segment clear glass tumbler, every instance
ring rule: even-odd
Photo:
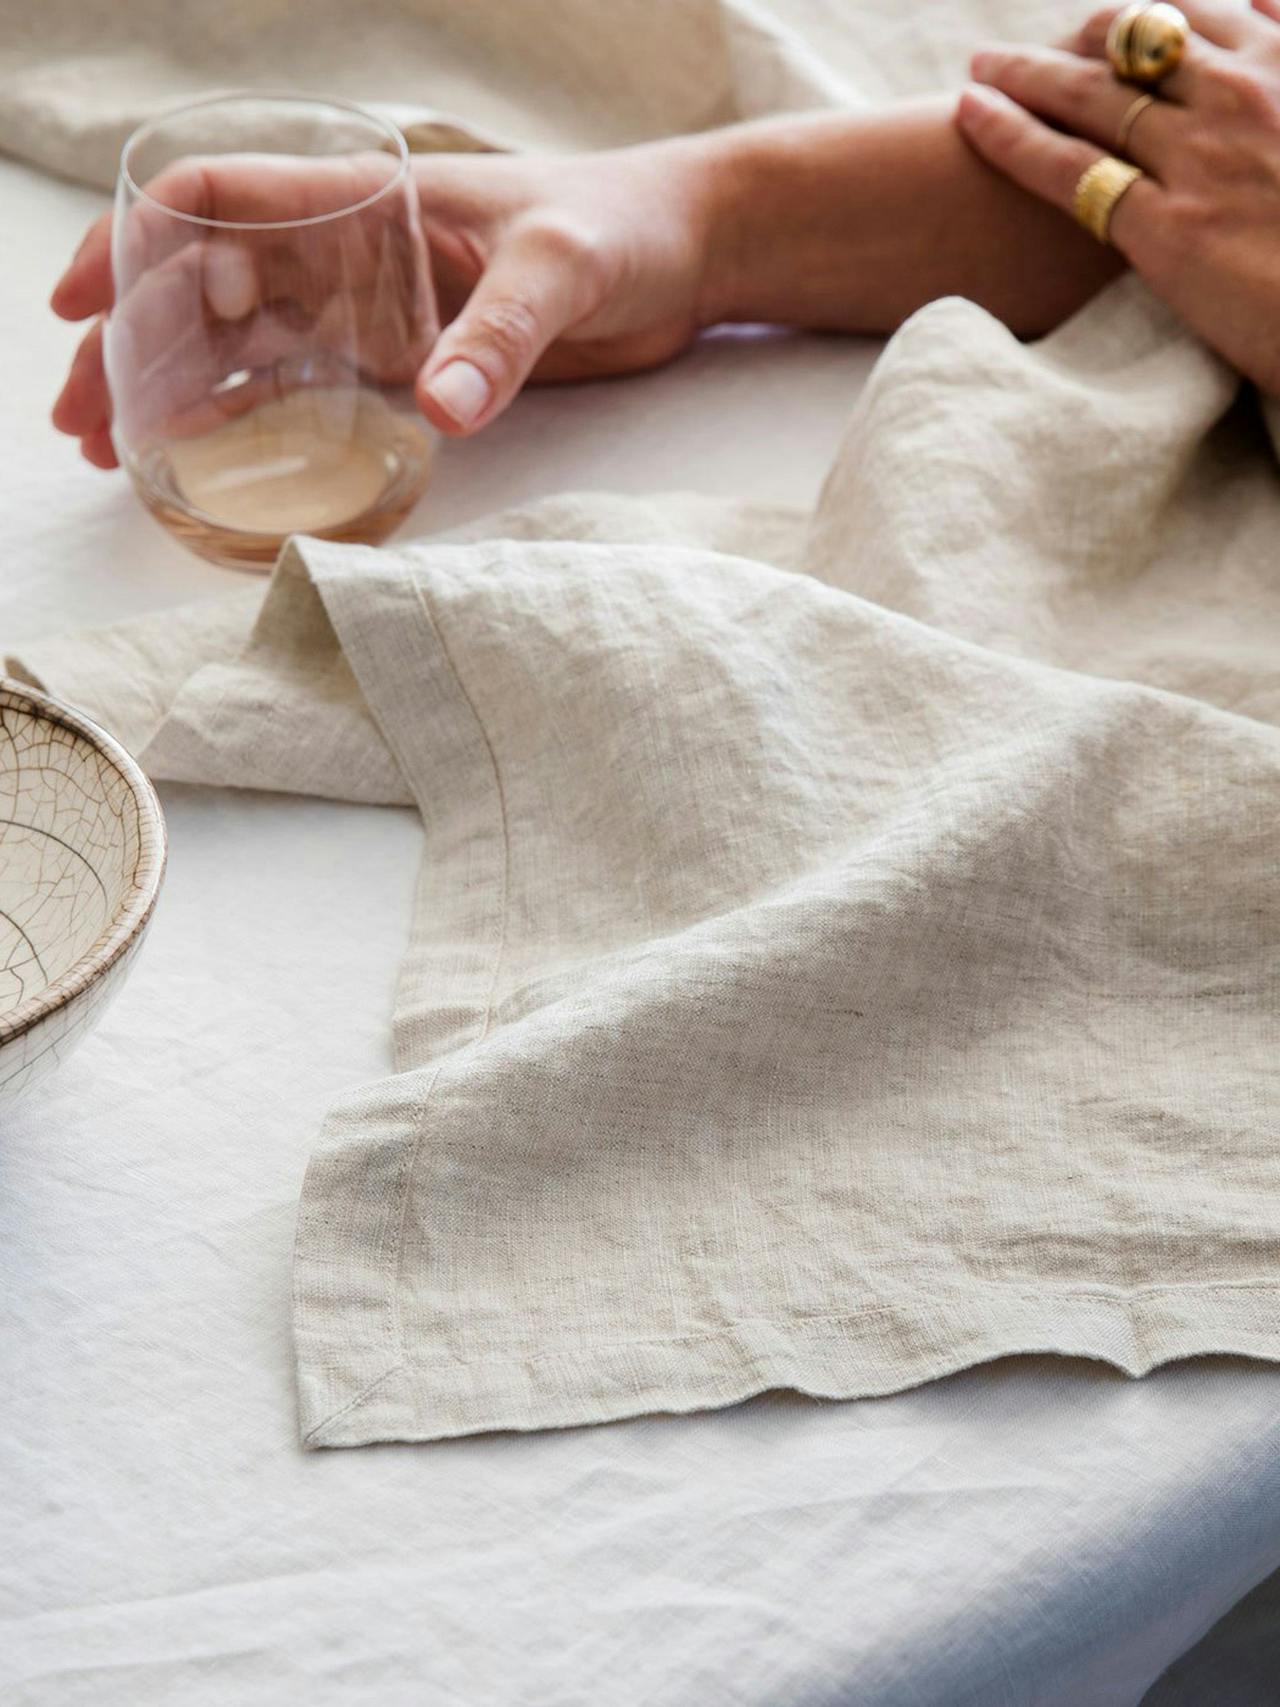
[[[373,543],[386,537],[422,494],[429,478],[434,436],[413,405],[412,382],[439,328],[407,144],[393,125],[346,103],[285,95],[242,94],[199,101],[147,123],[129,139],[122,154],[112,238],[114,300],[103,339],[116,449],[145,505],[176,537],[205,558],[242,567],[268,567],[291,532]]]

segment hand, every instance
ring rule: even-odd
[[[678,141],[578,158],[537,160],[490,156],[430,156],[413,160],[414,179],[445,329],[429,353],[415,348],[404,327],[387,326],[373,285],[376,267],[351,269],[348,244],[343,282],[361,325],[362,354],[384,379],[413,380],[421,411],[446,433],[467,434],[487,425],[506,407],[526,380],[574,380],[639,370],[667,360],[686,346],[699,328],[710,189],[696,148]],[[304,326],[308,339],[323,341],[328,285],[323,264],[301,269],[266,244],[242,236],[160,255],[134,254],[136,284],[122,303],[113,304],[110,214],[93,225],[52,295],[53,310],[68,320],[93,319],[52,412],[55,426],[80,439],[82,454],[97,467],[115,467],[101,333],[107,312],[123,315],[138,359],[153,362],[156,406],[180,403],[165,392],[165,354],[195,295],[200,311],[232,337],[253,337],[244,361],[272,360]],[[165,205],[229,222],[293,219],[359,199],[358,173],[379,170],[378,161],[238,161],[179,162],[154,189]],[[173,224],[162,218],[129,234],[144,250]],[[376,256],[379,232],[372,225],[363,251]],[[272,312],[248,316],[256,304]]]
[[[1253,0],[1253,13],[1215,0],[1182,4],[1194,32],[1180,64],[1159,86],[1159,99],[1136,118],[1125,152],[1145,173],[1117,202],[1109,238],[1146,281],[1203,340],[1267,392],[1280,393],[1280,70],[1280,0]],[[1088,165],[1113,148],[1122,118],[1140,91],[1115,78],[1105,58],[1105,35],[1118,6],[1096,14],[1062,50],[994,49],[975,54],[971,68],[978,85],[962,95],[956,118],[966,138],[987,162],[1023,188],[1069,211],[1076,184]]]
[[[382,383],[410,384],[428,354],[435,321],[415,187],[387,184],[396,164],[382,153],[333,158],[183,159],[154,179],[114,232],[110,215],[94,224],[54,293],[53,307],[70,319],[99,315],[82,343],[54,412],[54,424],[81,437],[85,456],[100,466],[115,465],[108,424],[111,406],[104,370],[104,327],[110,307],[109,356],[130,379],[116,397],[117,424],[129,442],[206,431],[275,393],[288,363],[303,362],[311,372],[328,357],[347,375],[353,367]],[[277,225],[286,220],[304,223],[282,234]],[[199,225],[183,215],[227,224]],[[320,217],[348,209],[340,220]]]
[[[696,138],[595,154],[542,160],[500,156],[437,156],[418,162],[425,223],[445,328],[418,380],[417,397],[424,414],[446,433],[469,433],[489,424],[510,402],[525,381],[574,381],[638,371],[664,363],[684,349],[709,318],[703,303],[712,220],[713,176]]]

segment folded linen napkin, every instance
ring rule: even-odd
[[[781,111],[858,101],[852,82],[832,68],[830,54],[750,0],[540,0],[537,5],[513,6],[502,0],[385,0],[373,10],[354,11],[347,0],[309,0],[305,12],[280,4],[227,5],[227,0],[162,0],[132,5],[126,18],[115,7],[86,7],[82,0],[43,0],[36,16],[24,0],[0,0],[0,149],[57,173],[110,189],[123,141],[136,125],[176,104],[220,90],[296,88],[375,104],[398,124],[416,152],[522,147],[556,149],[617,145]],[[937,25],[887,54],[898,83],[873,75],[873,94],[938,83],[927,71],[940,40]],[[856,35],[851,61],[869,64]]]
[[[121,146],[134,126],[177,103],[221,90],[294,88],[376,105],[404,129],[412,150],[424,152],[516,147],[559,150],[617,145],[771,114],[933,93],[961,80],[974,42],[995,39],[1050,41],[1081,21],[1077,0],[964,0],[946,7],[886,6],[874,0],[707,0],[540,0],[533,6],[494,0],[381,0],[376,8],[354,11],[347,0],[309,0],[304,14],[280,0],[229,5],[226,0],[136,0],[127,11],[70,0],[43,0],[35,14],[26,0],[0,0],[0,150],[103,189],[112,187]]]
[[[252,595],[172,618],[29,649],[9,666],[73,698],[139,743],[153,775],[418,803],[426,831],[423,870],[396,1006],[394,1073],[334,1107],[305,1181],[294,1270],[302,1435],[312,1447],[561,1425],[724,1404],[776,1385],[834,1397],[888,1392],[1003,1353],[1046,1351],[1103,1358],[1134,1375],[1193,1352],[1280,1357],[1280,860],[1280,597],[1277,465],[1257,403],[1134,282],[1122,282],[1041,346],[1024,347],[972,304],[935,303],[893,339],[857,410],[813,517],[691,499],[566,499],[471,530],[473,538],[376,551],[295,540],[256,615]]]

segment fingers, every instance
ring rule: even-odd
[[[52,307],[66,319],[97,318],[81,343],[53,409],[54,426],[79,438],[83,456],[97,467],[116,467],[110,424],[127,447],[155,437],[207,431],[288,383],[290,364],[308,366],[330,353],[346,372],[367,371],[397,384],[412,380],[428,347],[434,314],[415,198],[411,182],[388,185],[398,162],[378,154],[328,159],[236,157],[181,161],[148,183],[113,234],[110,215],[95,221],[53,293]],[[327,223],[316,216],[339,212],[353,215]]]
[[[1189,0],[1188,4],[1180,6],[1193,30],[1205,40],[1223,48],[1238,49],[1250,39],[1252,23],[1247,10],[1227,0]]]
[[[119,466],[109,428],[104,426],[82,439],[80,447],[82,456],[93,466],[103,470],[110,470]]]
[[[417,380],[417,399],[426,418],[446,433],[464,436],[485,426],[511,402],[548,346],[568,328],[595,311],[604,289],[590,235],[566,223],[544,219],[516,227],[496,252],[459,315],[443,333]]]
[[[110,431],[110,401],[104,373],[103,352],[104,317],[99,317],[78,346],[66,383],[53,409],[53,422],[58,429],[80,439],[81,453],[94,467],[109,469],[118,466]]]
[[[126,214],[127,274],[136,279],[188,244],[193,234],[190,224],[172,217],[175,212],[203,218],[216,217],[217,183],[226,184],[222,197],[223,208],[233,205],[240,172],[208,172],[200,161],[184,160],[167,169],[146,186],[148,199],[135,201]],[[115,300],[112,259],[113,215],[107,213],[93,223],[53,291],[49,305],[62,319],[79,320],[108,310]]]
[[[988,163],[1023,188],[1069,213],[1072,207],[1077,184],[1084,171],[1099,158],[1099,150],[1092,144],[1061,134],[1028,113],[1000,92],[978,85],[964,90],[957,113],[959,125],[969,142]],[[1126,255],[1134,232],[1141,233],[1160,191],[1152,180],[1144,178],[1132,185],[1117,205],[1112,218],[1111,241]]]
[[[206,244],[202,251],[203,278],[205,299],[214,315],[223,320],[238,320],[244,318],[257,304],[259,297],[258,272],[253,258],[244,246],[232,240]]]
[[[1220,60],[1227,56],[1203,39],[1192,36],[1188,40],[1182,57],[1174,70],[1162,78],[1157,85],[1160,98],[1167,103],[1189,106],[1197,102],[1206,64],[1211,60]],[[1138,92],[1139,86],[1116,78],[1118,86]],[[1099,54],[1103,64],[1107,64],[1104,54]],[[1083,57],[1092,57],[1086,52]]]
[[[1192,116],[1214,128],[1235,120],[1271,128],[1276,118],[1275,75],[1268,70],[1275,44],[1270,23],[1264,26],[1254,14],[1231,8],[1225,14],[1255,31],[1241,52],[1192,36],[1180,65],[1149,92],[1158,99],[1142,111],[1127,139],[1125,153],[1166,179],[1168,163],[1182,160],[1193,132],[1187,121]],[[1094,15],[1079,37],[1059,51],[996,47],[974,57],[974,78],[998,88],[1027,107],[1115,149],[1123,117],[1141,91],[1134,85],[1113,77],[1103,51],[1110,11]],[[1280,22],[1280,0],[1254,0],[1272,9]],[[1269,39],[1261,40],[1257,32],[1265,26]],[[1228,30],[1215,27],[1223,38]]]
[[[58,430],[76,437],[84,437],[109,421],[109,399],[103,360],[103,339],[104,317],[99,317],[81,342],[75,354],[62,390],[54,404],[51,419]]]
[[[113,301],[110,248],[112,215],[105,214],[91,225],[64,273],[55,285],[50,301],[52,310],[63,319],[77,321],[105,311]]]
[[[1118,82],[1105,64],[1061,51],[993,48],[975,54],[970,69],[975,80],[1007,94],[1021,106],[1109,149],[1116,147],[1120,129],[1138,94],[1132,86]],[[1183,110],[1167,102],[1158,102],[1143,111],[1126,139],[1126,153],[1144,167],[1157,171],[1177,146],[1186,118]]]
[[[1222,0],[1178,0],[1178,5],[1195,34],[1205,42],[1227,49],[1239,48],[1249,37],[1252,21],[1247,10]],[[1113,20],[1124,7],[1112,5],[1095,12],[1084,24],[1070,43],[1071,50],[1096,58],[1105,58],[1107,35]]]
[[[241,156],[181,159],[149,181],[127,211],[125,273],[131,279],[160,264],[193,237],[192,221],[219,221],[234,225],[261,226],[314,218],[352,207],[376,194],[399,167],[394,157],[377,153],[328,158]],[[51,307],[62,318],[79,320],[104,311],[112,305],[112,215],[106,214],[92,225],[52,293]]]
[[[221,294],[225,306],[241,306],[244,282],[232,265],[209,286],[209,248],[193,244],[144,276],[111,312],[110,323],[101,315],[82,340],[51,414],[55,428],[85,440],[108,425],[112,415],[107,375],[107,347],[109,343],[113,379],[126,378],[120,418],[132,436],[161,427],[171,415],[188,409],[229,373],[263,360],[264,340],[272,329],[270,316],[219,320],[204,313],[210,294]],[[285,344],[285,336],[273,336],[266,359],[274,358]]]
[[[201,218],[216,217],[212,211],[217,175],[206,172],[202,162],[193,159],[177,162],[146,185],[148,199],[136,201],[126,215],[132,274],[136,276],[165,258],[164,252],[186,243],[192,233],[170,215],[181,212]],[[107,213],[92,224],[53,291],[49,306],[63,319],[78,320],[109,310],[114,300],[112,253],[113,214]]]
[[[1234,5],[1219,4],[1219,0],[1201,0],[1201,4],[1180,6],[1194,32],[1188,40],[1181,60],[1174,70],[1159,82],[1158,89],[1162,100],[1190,106],[1202,103],[1206,83],[1240,62],[1232,50],[1248,45],[1258,34],[1259,24],[1250,12]],[[1106,43],[1109,26],[1120,9],[1112,7],[1093,15],[1066,47],[1079,55],[1106,62]]]
[[[1280,23],[1280,0],[1252,0],[1253,10],[1265,18],[1273,22]]]

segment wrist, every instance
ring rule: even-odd
[[[832,181],[843,174],[843,162],[832,157],[831,139],[843,142],[849,131],[848,114],[821,114],[747,122],[695,137],[703,214],[704,263],[698,305],[700,324],[764,321],[804,324],[806,279],[810,266],[825,259],[830,242],[828,210]]]
[[[747,220],[751,205],[750,174],[752,151],[750,132],[743,126],[705,133],[691,140],[698,212],[701,265],[696,301],[696,315],[699,326],[705,327],[744,318],[742,280],[745,272]]]

